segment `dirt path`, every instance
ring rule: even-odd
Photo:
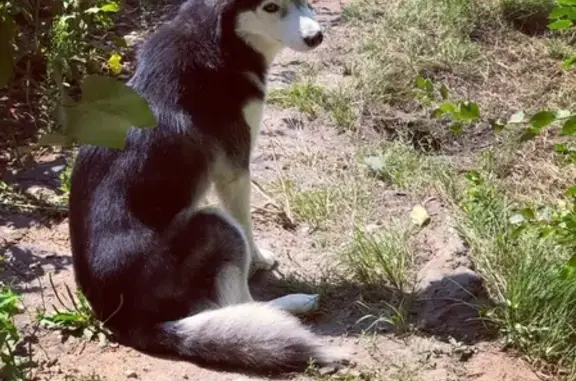
[[[352,282],[331,282],[333,272],[342,271],[337,256],[346,238],[340,227],[316,229],[308,223],[296,222],[283,196],[290,193],[270,191],[290,183],[301,189],[321,188],[354,178],[349,172],[365,141],[356,136],[339,134],[321,118],[311,121],[293,110],[284,110],[271,106],[266,110],[265,124],[253,160],[254,178],[271,194],[270,199],[254,191],[254,215],[257,238],[261,245],[275,251],[281,260],[281,272],[289,280],[289,286],[299,290],[313,289],[323,294],[323,311],[307,321],[329,341],[353,349],[358,365],[353,369],[332,375],[327,370],[294,377],[302,380],[325,379],[350,380],[432,380],[436,381],[473,380],[491,381],[504,380],[530,381],[538,379],[521,361],[499,351],[497,345],[483,341],[482,328],[471,305],[483,298],[482,284],[471,268],[466,247],[455,231],[447,207],[434,198],[426,200],[425,206],[431,216],[431,224],[414,233],[415,251],[415,267],[411,270],[419,281],[416,291],[418,301],[410,312],[410,320],[418,330],[409,329],[409,335],[394,335],[395,327],[385,322],[378,325],[377,334],[362,334],[368,323],[355,323],[367,313],[362,302],[368,298],[384,301],[388,296],[386,289],[370,289]],[[6,255],[9,265],[2,276],[12,278],[25,296],[24,302],[29,312],[18,317],[18,324],[30,337],[29,348],[37,365],[37,380],[112,380],[137,379],[150,381],[207,380],[221,381],[259,379],[237,374],[211,371],[187,363],[153,358],[126,348],[109,345],[104,347],[81,338],[64,338],[57,332],[38,328],[32,318],[35,310],[57,303],[47,277],[51,272],[58,291],[63,293],[65,285],[74,286],[69,250],[66,220],[53,224],[45,224],[43,219],[16,213],[0,213],[0,238],[9,246]],[[321,0],[315,4],[321,20],[328,29],[325,45],[316,53],[307,56],[286,51],[278,58],[271,74],[271,87],[284,86],[306,65],[319,68],[319,76],[326,82],[342,76],[331,64],[340,48],[342,31],[338,25],[341,5],[332,0]],[[358,190],[376,206],[369,215],[375,229],[383,228],[394,219],[408,220],[413,206],[424,201],[417,195],[397,192],[373,183],[369,188]],[[10,180],[26,187],[49,187],[63,167],[60,157],[44,157],[44,166],[13,176]],[[268,279],[259,281],[255,291],[275,289]],[[439,340],[434,336],[454,337],[453,341]],[[346,217],[347,211],[336,211]]]

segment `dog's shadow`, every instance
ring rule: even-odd
[[[267,301],[292,293],[320,294],[320,306],[316,312],[301,317],[304,323],[319,335],[335,337],[340,336],[355,337],[367,332],[384,335],[390,335],[409,332],[416,335],[431,336],[447,341],[451,338],[470,344],[493,337],[493,330],[479,318],[479,309],[490,302],[482,286],[477,284],[479,280],[473,273],[465,272],[433,281],[426,289],[411,293],[403,293],[385,285],[370,285],[337,279],[309,281],[300,278],[296,275],[279,276],[272,272],[257,272],[250,280],[251,293],[256,301]],[[261,373],[229,366],[205,364],[196,359],[193,363],[207,369],[262,376]],[[287,376],[286,373],[268,373],[267,378],[274,379]],[[153,356],[177,361],[187,361],[180,358],[153,355]]]
[[[480,278],[474,272],[463,272],[437,279],[429,283],[426,288],[409,293],[400,291],[385,284],[366,284],[343,279],[331,279],[310,281],[299,278],[295,275],[281,276],[268,272],[258,272],[251,278],[250,286],[254,300],[266,301],[292,293],[320,294],[320,306],[316,312],[302,317],[303,321],[317,333],[326,336],[359,336],[367,332],[383,334],[413,333],[431,336],[447,341],[451,338],[470,345],[493,336],[493,331],[480,316],[480,310],[492,304]]]

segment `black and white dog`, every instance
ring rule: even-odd
[[[318,337],[304,327],[291,313],[315,308],[316,295],[293,294],[264,303],[254,301],[247,286],[250,269],[271,270],[277,263],[273,255],[258,249],[253,238],[250,209],[250,158],[260,127],[265,97],[267,72],[276,54],[285,47],[303,52],[312,50],[322,42],[323,33],[307,0],[189,0],[183,4],[175,18],[151,35],[139,51],[137,70],[128,84],[147,99],[158,120],[157,128],[146,130],[132,128],[123,151],[94,147],[81,147],[72,176],[69,223],[76,280],[97,315],[115,334],[120,342],[144,352],[179,356],[206,365],[247,368],[254,371],[287,371],[304,369],[310,359],[321,365],[345,362],[347,357],[341,350],[324,346]],[[211,185],[215,185],[223,210],[197,207]]]

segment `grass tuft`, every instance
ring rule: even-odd
[[[566,246],[558,245],[553,239],[544,237],[532,227],[519,231],[511,221],[516,204],[505,196],[503,191],[492,183],[489,177],[476,174],[470,177],[466,195],[461,205],[460,230],[471,247],[474,260],[481,275],[486,279],[491,295],[499,305],[486,316],[498,324],[507,342],[536,359],[544,360],[570,370],[573,375],[576,368],[576,284],[573,277],[566,277],[563,271],[565,264],[573,253]]]
[[[411,243],[411,229],[397,222],[395,226],[390,227],[378,232],[372,232],[363,227],[357,226],[354,232],[353,241],[345,250],[344,257],[349,267],[359,281],[365,284],[387,284],[400,291],[406,291],[411,282],[408,276],[408,271],[413,265],[414,252]]]

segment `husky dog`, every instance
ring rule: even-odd
[[[157,119],[157,128],[144,130],[134,128],[129,131],[124,151],[85,146],[80,149],[72,175],[69,221],[76,281],[98,317],[116,336],[119,342],[147,353],[181,357],[201,364],[269,372],[303,370],[310,359],[323,366],[346,362],[347,355],[340,350],[324,346],[318,337],[303,326],[293,313],[307,308],[304,304],[314,297],[298,294],[288,304],[289,295],[267,303],[254,301],[248,287],[249,272],[257,269],[270,270],[277,264],[272,254],[258,249],[253,237],[250,208],[250,158],[260,127],[265,96],[267,72],[276,54],[285,46],[304,53],[320,45],[324,36],[307,0],[187,0],[174,18],[151,35],[139,50],[137,69],[128,84],[147,99]],[[202,208],[198,206],[212,183],[224,208]]]

